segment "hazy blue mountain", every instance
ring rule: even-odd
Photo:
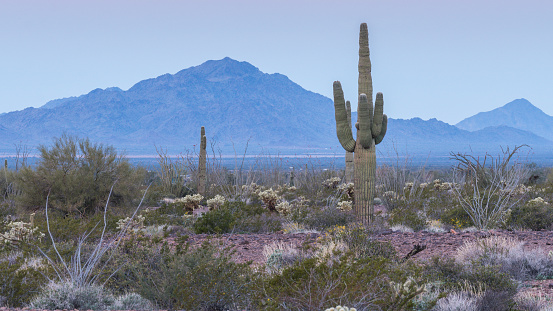
[[[221,60],[208,61],[198,66],[138,82],[127,91],[118,88],[96,89],[84,95],[50,101],[40,108],[29,108],[0,115],[0,152],[13,152],[14,144],[21,142],[31,147],[41,144],[49,144],[53,138],[66,133],[113,145],[119,149],[125,149],[129,155],[140,154],[155,155],[155,146],[168,147],[170,153],[178,153],[199,144],[200,127],[205,125],[208,142],[215,141],[225,154],[234,154],[233,144],[240,154],[248,140],[250,152],[257,152],[262,149],[275,153],[285,154],[306,153],[335,153],[340,157],[343,153],[336,136],[333,102],[328,98],[304,89],[281,74],[265,74],[249,63],[226,58]],[[492,124],[470,131],[433,119],[425,121],[419,118],[406,120],[389,118],[388,134],[377,149],[384,156],[395,153],[393,149],[419,157],[448,157],[449,152],[494,151],[501,147],[528,144],[544,154],[553,150],[553,143],[527,130],[499,124]],[[521,117],[517,119],[519,123],[537,122],[537,111],[519,106],[513,108],[532,120],[526,121]],[[358,119],[355,112],[352,120]],[[535,111],[529,114],[526,110]]]
[[[455,126],[470,131],[480,130],[492,126],[507,126],[531,132],[538,135],[553,141],[553,117],[546,114],[541,110],[530,103],[527,99],[521,98],[510,102],[503,106],[487,112],[481,112],[463,120]]]
[[[0,116],[0,125],[14,133],[20,133],[28,144],[49,143],[54,136],[59,136],[64,132],[82,137],[87,136],[93,140],[113,144],[132,153],[156,152],[153,145],[171,147],[176,153],[199,143],[200,126],[205,126],[209,140],[214,139],[225,150],[231,150],[233,144],[242,149],[248,139],[252,149],[269,148],[282,151],[318,148],[336,143],[332,100],[306,90],[280,74],[265,74],[249,63],[226,58],[218,61],[208,61],[201,65],[183,70],[173,75],[167,74],[139,82],[125,92],[119,88],[97,89],[85,95],[52,101],[40,108],[29,108]],[[8,134],[1,142],[13,140]]]
[[[399,153],[409,153],[415,156],[446,156],[451,152],[458,152],[462,153],[472,151],[482,153],[488,151],[493,153],[498,151],[503,147],[513,147],[525,144],[530,146],[540,153],[553,148],[553,142],[530,132],[506,126],[494,126],[471,132],[438,120],[434,118],[426,121],[419,118],[406,119],[397,119],[389,118],[387,134],[382,143],[378,145],[377,149],[383,149],[385,153],[393,153],[395,148]],[[357,120],[357,113],[352,113],[352,119]],[[352,128],[355,134],[356,129],[353,124]]]

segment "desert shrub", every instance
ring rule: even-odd
[[[215,233],[219,234],[232,232],[235,227],[236,217],[229,208],[219,208],[221,209],[212,210],[205,213],[200,216],[193,225],[194,232],[198,234],[203,233]]]
[[[436,306],[431,310],[438,311],[477,311],[481,310],[478,305],[479,301],[478,297],[471,296],[468,292],[454,292],[443,298],[437,301]]]
[[[138,294],[134,293],[129,293],[118,297],[117,296],[113,305],[113,310],[157,310],[156,306],[148,300],[144,298]]]
[[[41,288],[46,281],[45,275],[49,275],[51,271],[45,266],[38,263],[35,266],[30,263],[31,258],[25,259],[22,253],[16,252],[10,252],[8,253],[3,253],[0,259],[0,306],[21,307],[25,305],[36,295],[40,292]]]
[[[64,283],[49,283],[41,292],[30,304],[30,307],[34,309],[61,310],[128,310],[130,306],[135,310],[151,310],[155,309],[154,305],[149,301],[134,293],[125,295],[120,297],[115,297],[101,286],[97,285],[77,286],[69,282]]]
[[[488,290],[483,293],[479,298],[477,303],[478,307],[478,310],[500,311],[507,310],[511,310],[514,305],[514,294],[510,291],[498,291]]]
[[[374,239],[371,235],[371,230],[368,228],[356,223],[345,226],[337,226],[327,229],[320,241],[324,244],[329,241],[335,243],[343,243],[347,248],[350,251],[358,258],[369,257],[380,257],[392,260],[397,260],[395,248],[388,242],[381,242]]]
[[[289,266],[302,259],[306,257],[306,255],[294,245],[288,243],[276,242],[272,243],[264,246],[263,250],[263,254],[266,259],[266,268],[268,272],[276,272],[282,270],[284,267]]]
[[[511,209],[509,216],[506,222],[506,226],[513,228],[519,228],[535,230],[551,229],[553,225],[553,208],[551,204],[542,200],[540,201],[534,201],[532,200],[523,205],[516,206]]]
[[[141,215],[144,216],[144,225],[148,226],[157,225],[166,225],[185,226],[189,225],[193,222],[194,218],[192,215],[187,215],[183,205],[179,204],[163,203],[161,207],[154,209],[147,209],[143,211]]]
[[[458,206],[453,206],[445,210],[442,214],[440,220],[445,224],[452,226],[456,229],[462,229],[468,227],[470,227],[474,225],[472,220],[467,212],[462,207],[457,205]]]
[[[237,215],[237,219],[235,225],[235,231],[238,233],[267,233],[279,231],[283,229],[282,222],[282,217],[278,215],[270,213],[267,213],[251,215],[243,214],[242,213]]]
[[[433,258],[431,262],[425,267],[425,275],[431,280],[441,282],[445,291],[454,292],[464,291],[468,287],[481,288],[484,290],[491,290],[499,292],[510,292],[513,296],[516,292],[517,284],[511,279],[509,275],[500,271],[499,267],[491,265],[483,265],[476,263],[469,265],[458,263],[453,258],[447,259]]]
[[[248,263],[240,264],[234,263],[231,258],[232,252],[227,249],[221,249],[216,245],[211,245],[207,242],[196,248],[188,247],[183,239],[176,242],[175,249],[161,243],[156,243],[148,239],[128,240],[120,249],[117,261],[127,263],[118,270],[108,282],[107,286],[117,292],[135,292],[164,309],[207,310],[236,310],[240,306],[247,306],[248,302],[247,286],[251,273]],[[106,275],[111,272],[105,271]]]
[[[355,214],[351,211],[342,211],[336,208],[328,207],[321,208],[312,208],[303,219],[299,219],[300,222],[311,228],[321,230],[335,226],[344,226],[351,222],[355,221]]]
[[[127,159],[117,153],[114,147],[91,143],[89,139],[80,139],[65,135],[60,138],[55,138],[52,146],[48,147],[43,145],[38,148],[41,156],[35,169],[27,166],[20,170],[17,176],[16,184],[21,193],[18,199],[21,206],[28,208],[44,208],[48,194],[50,207],[68,213],[89,214],[102,210],[111,188],[117,180],[111,199],[114,205],[122,206],[139,196],[139,188],[142,181],[143,170],[132,168]]]
[[[60,241],[75,241],[82,236],[84,232],[88,232],[92,231],[90,235],[90,239],[94,239],[100,236],[101,232],[100,230],[91,230],[95,227],[97,228],[103,226],[103,215],[99,213],[82,217],[76,214],[67,215],[61,211],[54,211],[48,210],[49,215],[50,229],[55,240]],[[40,232],[46,233],[48,232],[46,219],[44,212],[35,213],[34,221]],[[109,232],[115,232],[117,227],[117,222],[120,218],[115,216],[111,213],[107,212],[106,217],[107,225],[106,230]],[[45,246],[50,245],[49,238],[43,240],[41,245]]]
[[[389,219],[389,223],[391,226],[398,225],[403,225],[413,229],[415,231],[419,231],[425,228],[426,224],[426,218],[421,210],[417,210],[410,207],[412,206],[403,207],[405,206],[399,206],[390,212]]]
[[[268,210],[259,206],[251,205],[247,205],[243,202],[226,202],[220,208],[206,212],[199,217],[193,225],[195,233],[227,233],[231,232],[242,233],[255,233],[274,232],[282,229],[282,218],[278,214],[269,212]]]
[[[115,302],[113,295],[105,291],[103,287],[95,285],[85,286],[76,286],[70,283],[64,283],[60,284],[56,283],[49,283],[37,297],[30,303],[30,307],[34,309],[61,310],[65,309],[70,310],[78,309],[87,310],[108,310]]]
[[[545,254],[540,250],[525,251],[523,247],[525,243],[511,238],[499,237],[494,237],[468,242],[459,248],[455,257],[458,262],[470,265],[495,266],[501,272],[506,274],[515,279],[522,280],[537,278],[553,278],[553,258]]]
[[[406,306],[410,303],[412,291],[416,288],[407,285],[408,290],[397,295],[393,289],[396,284],[406,284],[408,277],[402,267],[396,266],[386,259],[379,257],[369,257],[358,259],[351,253],[346,253],[336,260],[322,260],[316,257],[298,261],[284,268],[281,273],[264,274],[259,277],[256,284],[252,287],[256,309],[271,310],[309,310],[317,311],[338,305],[346,305],[361,310],[400,310],[399,305]]]
[[[14,215],[15,213],[14,206],[15,208],[15,199],[19,193],[16,187],[15,183],[17,172],[3,167],[0,171],[0,217],[3,217],[7,215]]]

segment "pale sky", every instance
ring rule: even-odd
[[[152,0],[0,0],[0,113],[40,106],[53,99],[82,95],[96,88],[119,87],[126,90],[138,81],[198,65],[208,60],[227,57],[251,63],[265,73],[281,73],[308,90],[332,97],[332,81],[341,80],[347,100],[356,101],[357,88],[358,34],[360,22],[368,23],[374,89],[384,93],[385,111],[392,118],[435,118],[453,124],[478,112],[491,110],[518,98],[525,98],[548,114],[553,116],[553,1],[471,0],[361,0],[357,1],[319,0],[308,1],[294,0],[204,0],[200,1]]]

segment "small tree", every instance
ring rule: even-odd
[[[527,169],[525,165],[519,161],[519,157],[514,157],[523,146],[516,146],[511,152],[508,148],[496,157],[487,154],[482,158],[466,154],[452,153],[452,159],[457,160],[457,165],[453,167],[453,179],[454,183],[453,190],[460,204],[469,215],[477,229],[487,229],[492,227],[502,220],[505,212],[517,203],[522,197],[516,197],[517,188],[526,177]]]
[[[35,168],[23,167],[17,177],[16,184],[21,193],[19,203],[25,207],[41,207],[45,205],[45,199],[50,192],[50,207],[69,213],[76,212],[82,215],[99,211],[105,203],[105,199],[110,192],[111,185],[117,180],[117,185],[112,195],[112,200],[117,204],[121,204],[128,199],[138,196],[140,171],[134,170],[125,158],[118,154],[114,147],[91,143],[89,139],[80,139],[66,135],[55,139],[53,145],[49,147],[42,145],[38,148],[41,158]]]

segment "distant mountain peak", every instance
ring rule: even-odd
[[[477,131],[489,127],[506,126],[531,132],[537,135],[548,139],[553,140],[553,117],[546,114],[540,109],[524,98],[519,98],[508,103],[501,107],[486,112],[482,112],[463,120],[455,125],[459,128],[470,131]]]
[[[175,77],[182,73],[192,73],[203,76],[208,80],[212,82],[222,81],[234,78],[253,75],[259,75],[263,74],[258,68],[245,61],[242,62],[226,57],[220,60],[209,60],[198,66],[183,70],[176,74]]]

